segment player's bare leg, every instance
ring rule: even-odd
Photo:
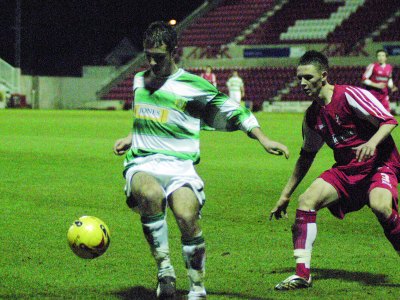
[[[288,290],[306,288],[311,287],[312,283],[310,271],[310,267],[312,248],[317,235],[316,216],[316,212],[317,210],[327,206],[338,199],[337,193],[333,186],[319,178],[314,181],[311,185],[299,198],[299,204],[296,213],[296,217],[294,225],[292,227],[292,233],[294,249],[294,256],[296,260],[296,273],[275,286],[275,290]]]
[[[382,188],[374,188],[370,193],[369,197],[370,201],[370,206],[372,210],[377,217],[380,223],[384,230],[385,235],[392,245],[396,251],[400,254],[400,217],[397,211],[392,208],[392,194],[389,190]]]
[[[165,219],[165,206],[166,202],[163,190],[155,178],[143,172],[139,172],[132,177],[132,196],[138,203],[138,207],[141,217],[143,231],[157,265],[158,269],[158,281],[156,291],[158,297],[164,299],[174,298],[176,291],[175,284],[176,278],[174,270],[170,260],[168,238],[168,230],[167,223]]]
[[[205,268],[205,243],[199,223],[199,215],[200,205],[196,196],[190,187],[184,186],[173,193],[170,198],[169,202],[174,214],[182,235],[182,252],[186,267],[189,280],[190,288],[188,296],[189,300],[206,299],[206,292],[204,284]]]

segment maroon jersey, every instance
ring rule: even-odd
[[[363,89],[357,87],[344,85],[335,85],[333,95],[330,103],[324,106],[320,106],[315,100],[308,109],[305,116],[305,121],[303,125],[303,132],[304,138],[303,149],[309,152],[314,152],[318,151],[324,142],[333,149],[336,165],[341,166],[372,169],[384,164],[394,164],[396,170],[400,170],[400,157],[392,137],[390,136],[378,146],[374,156],[366,162],[358,162],[355,158],[356,151],[351,148],[365,143],[375,134],[379,126],[386,124],[398,124],[396,120],[371,93]]]
[[[391,65],[388,64],[382,65],[376,62],[377,63],[370,64],[365,71],[362,78],[363,81],[368,79],[375,83],[379,83],[382,82],[387,86],[383,89],[378,89],[370,86],[366,86],[366,89],[370,91],[373,95],[386,96],[389,94],[388,86],[388,82],[391,77],[392,79],[392,73],[393,69]]]
[[[208,73],[210,74],[205,73],[201,73],[201,77],[205,79],[215,86],[217,85],[216,79],[216,75],[213,73]]]

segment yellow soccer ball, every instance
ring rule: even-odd
[[[110,234],[109,230],[107,226],[103,221],[98,218],[91,216],[82,216],[77,220],[73,222],[68,231],[67,235],[67,239],[70,247],[75,254],[80,257],[86,259],[92,259],[100,256],[105,253],[110,243]]]

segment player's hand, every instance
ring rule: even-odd
[[[116,141],[113,148],[114,154],[118,155],[122,155],[130,148],[131,144],[131,138],[129,137],[125,137],[127,138],[123,138]]]
[[[376,83],[376,88],[380,89],[384,89],[386,87],[386,83],[380,82],[378,83]]]
[[[276,155],[284,155],[287,160],[289,157],[289,152],[288,148],[284,145],[278,142],[273,141],[269,140],[269,141],[263,143],[263,145],[266,151],[271,154]]]
[[[375,154],[376,149],[376,145],[373,144],[369,142],[360,145],[356,147],[351,148],[356,151],[356,158],[359,162],[368,160],[369,159]]]
[[[289,204],[290,200],[290,198],[284,197],[281,196],[279,200],[277,202],[274,208],[271,210],[269,220],[272,220],[274,216],[276,220],[278,220],[284,217],[284,218],[288,218],[287,212],[287,208]]]
[[[266,136],[263,133],[259,127],[255,127],[250,131],[249,136],[252,138],[258,139],[258,140],[267,152],[274,155],[285,155],[286,158],[289,158],[289,152],[288,148],[284,145],[278,142],[271,140]]]
[[[394,93],[398,91],[398,90],[397,86],[393,86],[391,90],[392,93]]]

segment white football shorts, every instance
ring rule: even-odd
[[[165,197],[166,198],[179,188],[185,185],[189,185],[195,194],[201,206],[203,206],[205,201],[204,183],[195,170],[192,161],[188,160],[181,160],[177,158],[160,154],[156,154],[144,157],[135,158],[135,163],[128,170],[125,175],[126,180],[125,191],[128,198],[131,193],[131,180],[134,175],[139,172],[144,172],[156,178],[163,189]]]
[[[241,91],[230,91],[229,94],[230,99],[231,99],[236,102],[240,104],[241,102]]]

